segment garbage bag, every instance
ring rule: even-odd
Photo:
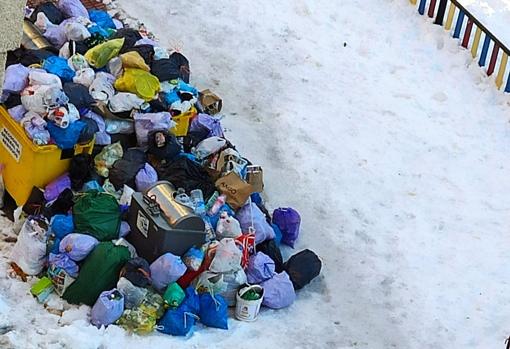
[[[173,124],[172,122],[170,113],[166,112],[152,113],[134,113],[133,118],[135,122],[135,128],[138,144],[141,148],[148,145],[148,136],[151,131],[158,130],[162,130],[166,131],[171,128]]]
[[[95,73],[93,69],[91,68],[87,68],[76,71],[76,75],[73,78],[73,82],[89,87],[93,82],[95,78]]]
[[[295,291],[292,283],[287,273],[284,271],[275,275],[270,279],[260,283],[264,290],[264,297],[262,303],[265,306],[275,309],[279,309],[290,306],[294,301],[296,297]]]
[[[124,329],[124,330],[138,334],[147,334],[152,332],[156,326],[156,318],[153,317],[145,313],[143,308],[139,308],[132,309],[126,309],[120,318],[117,320],[116,324]]]
[[[187,268],[194,271],[198,271],[200,268],[204,260],[205,256],[204,251],[200,248],[192,247],[183,255],[182,259]]]
[[[158,44],[155,41],[146,37],[143,37],[135,42],[135,46],[146,45],[156,46]]]
[[[80,0],[59,0],[56,5],[59,10],[61,11],[64,16],[68,18],[75,17],[83,17],[88,19],[89,15],[86,9]]]
[[[118,31],[114,34],[113,38],[123,38],[125,39],[124,44],[121,50],[122,54],[135,45],[136,42],[142,38],[142,37],[138,30],[137,30],[130,28],[124,28],[117,30]]]
[[[84,69],[90,68],[90,67],[87,61],[83,55],[78,53],[73,53],[67,60],[68,64],[70,68],[77,72]]]
[[[220,218],[217,224],[216,229],[216,239],[221,240],[224,238],[236,238],[242,234],[240,224],[234,217],[230,217],[227,212],[223,211],[220,215]]]
[[[236,245],[234,239],[229,238],[225,238],[220,241],[216,249],[216,253],[209,268],[210,271],[215,272],[224,273],[237,270],[241,268],[241,263],[242,253]]]
[[[154,52],[155,50],[154,59],[157,60],[166,59],[170,58],[170,56],[168,50],[164,48],[158,46],[154,46]]]
[[[60,242],[59,249],[60,253],[66,253],[73,261],[79,262],[86,258],[99,243],[97,239],[92,236],[84,234],[72,233],[65,236]]]
[[[65,82],[68,81],[72,81],[75,75],[75,71],[69,67],[65,58],[54,56],[48,58],[43,61],[42,68],[46,70],[49,73],[54,74],[61,78],[61,80]]]
[[[27,112],[22,120],[20,120],[21,125],[23,126],[27,134],[34,144],[41,145],[45,145],[49,143],[51,137],[50,134],[46,128],[47,124],[45,120],[39,115],[33,112]]]
[[[272,227],[266,220],[264,215],[257,205],[253,203],[250,203],[245,205],[236,213],[236,217],[240,223],[243,232],[248,232],[253,223],[253,227],[255,230],[255,243],[258,244],[266,240],[274,239],[275,235],[274,231]]]
[[[175,282],[173,282],[167,287],[165,292],[163,296],[164,301],[167,306],[175,308],[179,306],[183,301],[185,298],[185,294],[181,287]]]
[[[87,118],[83,118],[81,121],[85,123],[85,127],[81,130],[80,136],[78,140],[78,143],[82,144],[87,143],[93,140],[95,135],[99,130],[99,128],[97,124],[93,119]]]
[[[144,100],[140,98],[135,94],[126,92],[120,92],[111,97],[109,101],[109,108],[113,113],[117,113],[121,112],[130,111],[133,109],[138,109],[144,102]]]
[[[34,87],[35,86],[42,85],[55,86],[62,90],[62,86],[61,79],[57,75],[49,73],[40,69],[30,69],[29,74],[29,84]]]
[[[121,189],[124,185],[128,185],[129,187],[134,188],[135,186],[135,178],[138,172],[143,168],[145,163],[145,159],[142,161],[131,161],[124,159],[120,159],[115,162],[112,167],[109,171],[109,176],[110,182],[114,185],[117,190]]]
[[[107,101],[114,96],[115,90],[113,86],[113,82],[115,81],[115,77],[113,75],[103,72],[98,72],[95,77],[92,83],[89,87],[89,91],[91,95],[95,100],[102,101]]]
[[[91,310],[91,323],[97,327],[106,326],[112,324],[120,318],[124,310],[124,296],[116,288],[111,290],[102,292],[93,306]]]
[[[154,48],[152,45],[144,44],[142,45],[138,45],[130,48],[125,52],[135,52],[139,53],[142,58],[144,59],[145,63],[149,65],[150,66],[154,59],[154,55],[155,53]]]
[[[111,240],[117,238],[120,225],[120,210],[116,199],[112,196],[106,193],[94,192],[88,192],[79,195],[73,207],[73,212],[76,231],[84,233],[95,237],[100,241]]]
[[[175,52],[167,59],[162,59],[156,60],[151,63],[151,73],[157,77],[161,81],[167,81],[180,78],[185,82],[189,83],[190,72],[189,63],[186,57],[179,53]]]
[[[119,56],[121,60],[123,69],[124,68],[130,68],[141,69],[148,72],[150,71],[150,67],[146,64],[143,58],[138,52],[134,51],[130,51],[125,53],[124,53]]]
[[[293,248],[296,241],[298,237],[300,228],[301,218],[298,212],[292,208],[278,208],[273,211],[273,215],[272,222],[278,226],[282,234],[281,242]]]
[[[160,130],[150,131],[148,135],[148,146],[147,153],[151,155],[156,159],[165,163],[171,162],[180,154],[182,150],[181,146],[174,135],[165,130],[161,129]]]
[[[40,64],[45,59],[49,57],[58,55],[58,51],[54,48],[36,49],[37,50],[25,49],[23,46],[14,50],[7,52],[6,67],[15,64],[19,63],[27,67],[28,67],[34,64]]]
[[[129,92],[137,94],[138,96],[146,101],[152,100],[157,94],[160,88],[159,80],[153,75],[148,72],[141,69],[126,68],[123,75],[115,81],[114,87],[119,91],[124,92]]]
[[[41,12],[45,14],[47,18],[51,21],[51,23],[58,25],[59,24],[64,20],[64,16],[60,9],[54,4],[50,2],[46,2],[37,6],[32,14],[31,13],[30,20],[31,22],[35,22],[37,19],[37,15]]]
[[[124,42],[124,39],[113,39],[100,44],[91,48],[85,53],[85,57],[91,66],[95,68],[102,68],[107,64],[109,60],[118,55],[119,52]]]
[[[147,289],[142,288],[134,286],[129,280],[122,276],[117,283],[117,289],[123,294],[124,298],[124,304],[126,309],[133,309],[138,307],[147,293]]]
[[[157,294],[151,289],[149,289],[140,306],[144,313],[148,316],[158,319],[162,317],[164,313],[164,301],[161,295]]]
[[[63,268],[58,267],[53,264],[48,265],[47,276],[51,280],[54,287],[55,292],[61,297],[67,288],[76,280],[70,276]]]
[[[88,39],[91,35],[90,33],[84,25],[78,22],[69,22],[64,25],[65,34],[66,33],[67,40],[78,41],[82,41]]]
[[[200,320],[205,326],[223,329],[228,330],[228,307],[227,303],[224,298],[220,295],[215,295],[214,297],[209,293],[204,293],[200,295],[200,307],[199,316]]]
[[[44,217],[29,216],[24,223],[18,236],[17,240],[11,251],[11,260],[17,264],[22,269],[25,274],[32,275],[37,275],[43,270],[46,260],[46,249],[48,222]]]
[[[129,260],[123,267],[120,274],[123,277],[127,279],[134,285],[138,287],[144,287],[148,286],[151,282],[151,272],[149,263],[144,259],[140,257],[136,257]]]
[[[229,307],[235,306],[236,302],[236,298],[237,292],[242,285],[247,283],[247,277],[245,272],[242,268],[238,270],[229,272],[223,274],[223,281],[226,286],[225,290],[219,293],[225,300]]]
[[[131,232],[131,229],[128,222],[124,221],[121,221],[121,224],[119,233],[119,237],[124,238]]]
[[[113,135],[121,134],[126,135],[133,135],[135,131],[134,122],[131,120],[106,119],[105,119],[106,131],[108,134]],[[133,145],[136,145],[136,135],[134,138],[135,144]]]
[[[57,238],[62,239],[66,236],[74,231],[74,224],[73,215],[56,214],[58,215],[53,216],[51,220],[51,231]]]
[[[200,129],[204,128],[208,131],[207,135],[204,139],[211,137],[219,137],[223,138],[224,136],[223,129],[219,118],[211,116],[207,114],[199,113],[191,122],[189,132],[199,131]],[[201,139],[198,141],[202,141],[203,139]]]
[[[71,189],[65,189],[59,196],[51,205],[49,208],[49,215],[52,216],[56,214],[67,214],[71,209],[74,204],[73,200],[74,196],[74,195]]]
[[[197,316],[190,311],[189,307],[183,305],[175,309],[168,309],[165,313],[163,317],[158,321],[157,331],[175,336],[187,336],[191,334],[197,318]]]
[[[129,251],[126,247],[120,246],[116,246],[110,242],[100,242],[85,260],[81,266],[81,270],[78,277],[74,283],[68,287],[62,297],[70,303],[75,304],[83,303],[92,306],[101,292],[114,288],[119,278],[119,272],[123,265],[130,257]]]
[[[100,175],[107,178],[109,174],[109,170],[118,159],[122,158],[123,154],[123,149],[119,141],[111,145],[104,147],[98,155],[94,159],[96,172]]]
[[[313,251],[306,249],[290,257],[288,261],[284,264],[284,268],[291,280],[295,290],[298,290],[302,288],[312,281],[313,279],[319,275],[322,267],[322,263],[318,256]]]
[[[271,278],[276,274],[275,269],[275,262],[267,255],[259,251],[254,255],[250,256],[248,266],[246,270],[247,282],[251,284],[258,284]]]
[[[90,20],[103,28],[108,29],[106,28],[116,29],[116,27],[111,17],[107,12],[102,10],[93,9],[88,11]]]
[[[143,168],[140,169],[136,175],[135,182],[136,188],[138,192],[144,192],[151,186],[158,181],[158,176],[156,171],[149,163],[145,163]]]
[[[93,167],[92,166],[92,158],[90,154],[85,153],[81,154],[74,155],[71,161],[69,170],[69,174],[71,182],[71,188],[74,190],[79,191],[83,188],[84,183],[90,179]]]
[[[79,271],[79,267],[67,254],[63,253],[55,254],[50,252],[49,257],[49,264],[58,268],[65,270],[68,275],[73,278],[77,278]]]
[[[168,164],[161,165],[156,167],[156,171],[158,172],[158,176],[160,180],[168,180],[177,188],[183,188],[188,193],[195,189],[201,189],[205,198],[210,197],[215,191],[215,187],[206,171],[197,163],[185,157],[178,157],[176,160]]]
[[[69,102],[73,104],[76,108],[80,109],[83,108],[87,108],[95,102],[89,92],[89,89],[84,85],[72,82],[65,82],[63,88],[64,92],[69,98]]]
[[[3,90],[11,93],[14,92],[18,93],[22,91],[28,84],[28,78],[30,70],[21,64],[15,64],[7,67],[5,71],[4,80],[3,87],[2,85]]]
[[[218,137],[214,136],[205,139],[198,144],[194,150],[193,153],[198,160],[202,160],[212,155],[217,153],[227,145],[227,141],[225,139]]]
[[[68,173],[65,173],[50,183],[45,187],[44,193],[44,197],[46,201],[52,201],[56,199],[60,194],[63,191],[67,188],[71,188],[71,181]]]
[[[182,261],[180,257],[168,252],[164,254],[154,261],[150,266],[152,282],[153,287],[157,290],[161,291],[165,289],[169,284],[176,281],[185,273],[187,269],[185,265]]]
[[[280,272],[284,271],[283,262],[283,258],[280,249],[273,238],[272,240],[267,240],[263,242],[256,245],[256,251],[264,253],[268,256],[274,261],[275,265],[275,269],[276,273],[280,273]]]
[[[75,121],[66,128],[62,128],[58,126],[53,122],[48,122],[47,127],[48,131],[58,147],[61,149],[72,149],[77,143],[83,128],[85,127],[85,123],[81,121]]]
[[[9,109],[8,110],[9,115],[17,122],[20,122],[22,118],[23,118],[27,111],[23,106],[22,104],[18,105]]]
[[[122,61],[120,57],[114,57],[108,62],[107,67],[108,72],[117,78],[121,76],[123,72],[123,68]]]
[[[48,41],[51,45],[58,49],[59,49],[65,44],[68,39],[64,28],[64,25],[60,24],[62,25],[51,25],[44,31],[43,35]]]
[[[99,115],[98,114],[93,112],[94,111],[89,111],[83,115],[85,118],[89,118],[95,121],[98,127],[98,132],[96,132],[95,137],[96,137],[95,142],[96,145],[107,145],[111,144],[111,136],[107,133],[106,132],[106,123],[104,119]]]

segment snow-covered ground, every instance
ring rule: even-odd
[[[508,258],[508,219],[510,212],[510,157],[509,96],[497,91],[469,55],[444,33],[442,28],[428,24],[405,0],[351,0],[237,1],[217,0],[213,2],[121,0],[117,3],[132,16],[141,19],[168,47],[180,47],[191,63],[192,82],[201,88],[211,88],[223,97],[228,136],[243,154],[264,167],[269,207],[288,205],[300,210],[304,225],[297,249],[310,248],[323,257],[323,275],[299,292],[297,301],[290,308],[278,311],[264,310],[255,324],[230,321],[230,331],[199,328],[188,341],[156,333],[146,337],[130,336],[115,325],[100,331],[87,324],[87,307],[66,309],[62,318],[47,312],[28,295],[29,285],[8,278],[6,263],[11,244],[0,242],[0,324],[15,329],[0,337],[1,348],[157,348],[161,347],[220,348],[239,346],[246,348],[503,348],[510,329],[506,326],[510,296]],[[10,222],[4,221],[2,235],[12,235]]]

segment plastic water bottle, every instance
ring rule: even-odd
[[[208,212],[209,217],[210,216],[213,216],[217,214],[226,201],[226,196],[222,194],[223,195],[218,196],[218,197]]]
[[[190,192],[191,200],[194,206],[194,210],[196,214],[202,218],[205,224],[205,230],[207,234],[206,238],[209,242],[215,238],[215,234],[209,216],[207,216],[202,192],[200,189],[196,189]]]

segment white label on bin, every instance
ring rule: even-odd
[[[136,223],[137,227],[142,234],[147,238],[148,236],[149,222],[148,218],[143,215],[141,211],[138,211],[137,221]]]
[[[19,162],[21,156],[22,150],[22,146],[19,142],[14,136],[7,128],[3,127],[2,127],[0,131],[0,140],[3,145],[7,151],[11,154],[16,161],[17,162]]]

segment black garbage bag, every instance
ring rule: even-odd
[[[72,53],[78,53],[83,55],[86,53],[89,48],[85,42],[86,41],[69,41],[69,46],[71,54]]]
[[[177,140],[175,136],[165,131],[160,130],[156,130],[149,133],[148,138],[148,148],[147,153],[153,156],[157,160],[165,163],[169,163],[173,161],[178,156],[181,151],[181,147]]]
[[[168,107],[166,103],[160,100],[162,99],[158,98],[149,102],[150,108],[150,112],[155,113],[168,111]]]
[[[72,82],[67,82],[63,84],[63,89],[65,93],[69,98],[69,102],[73,104],[77,109],[85,108],[89,108],[95,101],[89,92],[89,89],[84,85]]]
[[[167,59],[164,59],[153,61],[151,65],[151,73],[156,76],[157,76],[160,81],[166,81],[179,78],[183,80],[184,82],[189,83],[190,74],[190,70],[189,63],[186,57],[179,53],[175,52]]]
[[[150,266],[148,262],[144,259],[140,257],[135,257],[137,258],[130,259],[123,267],[120,272],[120,277],[124,277],[130,281],[134,286],[141,287],[145,287],[149,285],[151,281],[150,278]]]
[[[94,137],[97,132],[99,132],[99,128],[97,124],[93,119],[87,118],[83,118],[80,120],[86,124],[85,126],[82,130],[79,137],[78,142],[80,144],[87,143],[91,141]]]
[[[210,130],[206,126],[198,123],[194,129],[189,131],[187,135],[184,138],[183,144],[184,150],[185,152],[190,153],[192,148],[197,146],[200,142],[208,137],[210,133]]]
[[[56,52],[48,48],[44,49],[31,50],[21,47],[14,50],[7,52],[6,67],[10,65],[17,64],[19,63],[27,67],[33,64],[40,64],[46,59],[50,57],[58,55],[58,50],[55,49]]]
[[[204,198],[208,198],[213,194],[216,189],[214,184],[205,170],[197,163],[185,157],[178,157],[175,161],[165,164],[154,164],[160,180],[166,180],[172,183],[177,188],[182,188],[189,194],[192,189],[201,189],[203,193]]]
[[[134,46],[130,48],[129,48],[124,52],[122,53],[134,51],[139,53],[142,58],[144,59],[145,63],[149,65],[150,66],[154,59],[154,53],[155,55],[154,49],[152,45],[145,44],[143,45]]]
[[[275,269],[276,273],[281,273],[284,269],[283,257],[279,248],[274,239],[266,240],[263,242],[256,245],[256,252],[262,252],[270,257],[275,263]]]
[[[130,48],[134,47],[135,43],[139,40],[143,38],[142,37],[138,31],[131,28],[124,28],[117,30],[117,31],[111,39],[124,38],[124,43],[120,51],[121,54],[127,52]]]
[[[284,265],[284,269],[288,274],[294,286],[295,291],[302,288],[312,281],[313,279],[319,275],[322,267],[322,263],[318,256],[313,251],[306,249],[289,258],[289,259]]]
[[[22,104],[21,101],[20,94],[16,93],[10,93],[8,97],[4,103],[3,103],[7,109],[9,109],[15,106]]]
[[[146,154],[142,151],[138,149],[130,149],[125,152],[122,159],[117,160],[109,171],[109,179],[116,189],[119,190],[123,188],[124,184],[132,188],[136,188],[135,181],[136,174],[143,168],[147,160]]]
[[[61,192],[56,200],[52,204],[49,208],[46,215],[49,217],[51,217],[57,214],[67,214],[72,208],[74,204],[74,195],[71,189],[67,188]]]
[[[39,12],[43,12],[50,21],[51,22],[56,25],[60,24],[65,18],[62,12],[51,2],[46,2],[37,6],[34,11],[30,17],[30,21],[34,23],[37,19],[37,15]]]
[[[69,175],[71,180],[71,188],[77,191],[81,190],[86,181],[90,180],[93,169],[93,160],[91,154],[79,154],[74,156],[71,160],[69,171]]]

